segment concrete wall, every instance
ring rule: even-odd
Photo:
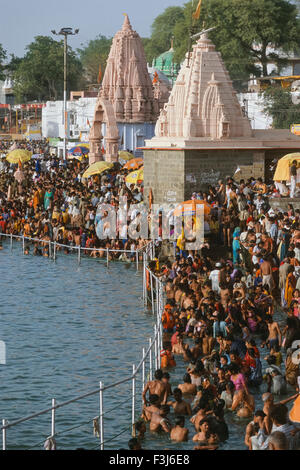
[[[226,177],[233,176],[238,166],[243,166],[244,171],[237,174],[237,180],[249,176],[264,177],[264,152],[256,152],[249,150],[177,150],[148,150],[144,152],[144,174],[145,194],[146,198],[148,197],[149,189],[152,188],[154,200],[157,204],[174,202],[178,203],[190,199],[193,192],[201,190],[207,190],[209,185],[216,185],[219,179],[225,179]]]

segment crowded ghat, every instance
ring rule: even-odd
[[[171,242],[173,255],[164,257],[161,226],[155,244],[155,257],[147,266],[164,285],[165,300],[162,318],[163,348],[160,352],[160,367],[144,388],[142,398],[144,403],[140,419],[135,425],[136,437],[130,439],[128,445],[131,450],[146,448],[148,435],[166,435],[175,443],[192,442],[195,450],[220,450],[230,438],[232,417],[244,426],[244,448],[250,450],[300,450],[300,347],[300,211],[291,204],[286,212],[269,207],[271,199],[282,197],[280,189],[259,179],[240,180],[236,177],[220,181],[205,192],[200,189],[189,196],[192,207],[199,203],[204,206],[204,240],[199,249],[190,250],[184,231]],[[143,203],[143,180],[131,183],[129,177],[134,166],[118,163],[85,178],[88,163],[85,158],[62,161],[50,155],[47,141],[32,143],[20,142],[17,149],[13,142],[0,142],[0,214],[1,244],[6,243],[5,235],[26,236],[25,255],[49,257],[49,241],[63,245],[63,255],[71,254],[72,248],[80,246],[91,258],[102,258],[108,248],[111,260],[134,261],[136,250],[145,246],[150,238],[150,226],[147,237],[129,237],[117,230],[117,238],[110,239],[103,204],[110,204],[118,210],[121,198],[126,197],[129,206]],[[9,162],[12,152],[21,152],[14,163]],[[296,174],[297,162],[292,161],[291,175]],[[150,209],[153,202],[151,195],[147,204],[151,225]],[[98,238],[99,225],[107,237]],[[127,215],[128,226],[137,215]],[[179,365],[183,374],[178,376]]]

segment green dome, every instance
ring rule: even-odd
[[[154,59],[153,63],[153,67],[159,70],[164,73],[167,77],[173,81],[177,76],[180,68],[180,65],[173,62],[175,50],[172,47],[170,50],[163,53],[155,59]]]

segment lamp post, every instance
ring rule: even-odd
[[[64,117],[63,121],[64,125],[64,150],[63,157],[65,161],[67,158],[67,130],[68,126],[67,105],[67,37],[70,35],[76,35],[79,33],[79,29],[75,29],[74,33],[72,28],[66,27],[68,28],[61,28],[61,29],[58,33],[54,30],[50,31],[55,35],[60,35],[64,36],[64,98],[63,113]]]

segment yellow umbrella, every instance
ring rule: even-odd
[[[131,184],[137,184],[137,182],[145,180],[144,179],[144,167],[143,167],[138,170],[129,174],[126,178],[126,183]]]
[[[205,201],[201,200],[190,200],[182,203],[175,208],[174,212],[174,216],[183,216],[196,215],[197,206],[199,206],[203,205],[204,207],[204,214],[206,215],[210,214],[211,210],[211,206]]]
[[[121,150],[123,151],[119,151],[119,158],[123,160],[128,161],[134,158],[134,155],[127,151]]]
[[[291,163],[295,160],[300,163],[300,153],[290,153],[292,154],[288,154],[282,158],[278,161],[277,166],[274,177],[274,181],[286,181],[290,180],[290,169]]]
[[[140,158],[135,158],[127,162],[123,167],[123,169],[132,170],[132,171],[135,170],[139,169],[142,165],[143,167],[143,158],[138,157]]]
[[[16,164],[20,162],[22,163],[27,162],[31,159],[32,155],[33,154],[29,151],[22,149],[15,149],[8,154],[6,158],[9,163],[11,163]]]
[[[93,164],[87,169],[83,175],[83,178],[88,178],[91,176],[103,173],[105,171],[110,169],[114,167],[113,163],[109,163],[104,161],[100,161]]]

